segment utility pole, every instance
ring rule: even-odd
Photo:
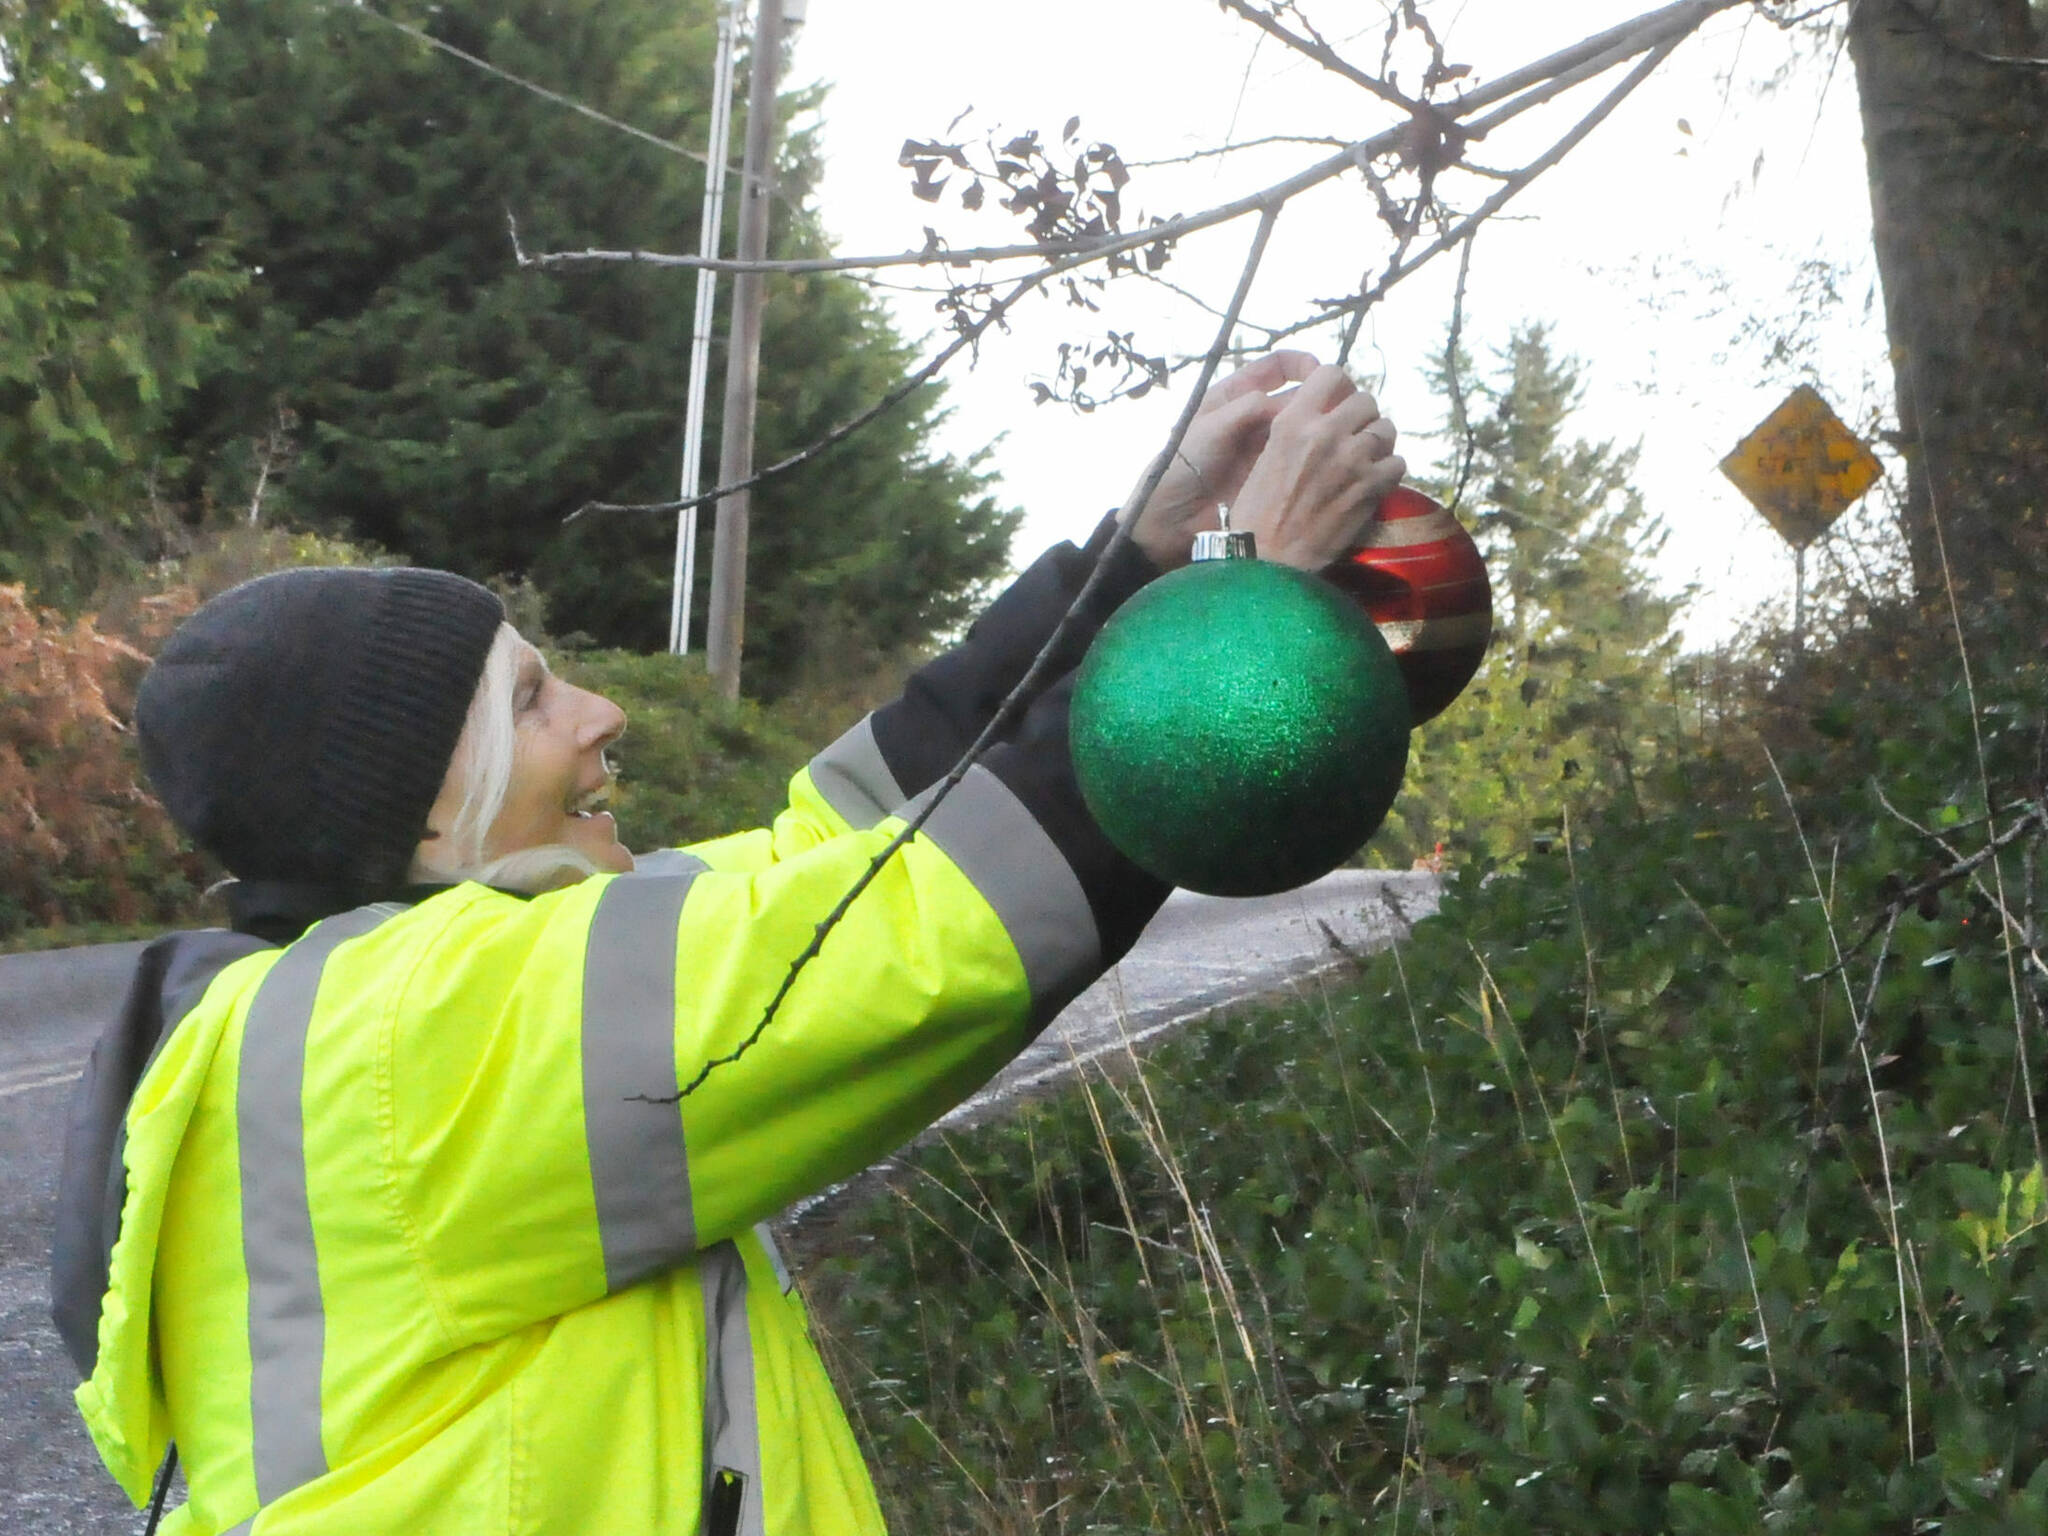
[[[705,197],[701,208],[699,254],[715,258],[719,253],[723,223],[722,212],[727,169],[736,15],[740,0],[719,0],[711,121],[709,126]],[[701,464],[710,344],[713,324],[717,278],[715,271],[700,269],[696,276],[695,308],[688,371],[688,388],[679,498],[693,498],[701,491]],[[689,652],[698,509],[694,504],[680,512],[672,584],[670,652],[679,655]]]
[[[757,263],[765,257],[772,194],[774,123],[786,10],[800,21],[803,0],[757,0],[741,180],[737,260]],[[730,325],[718,483],[732,484],[752,477],[764,276],[756,270],[736,275]],[[749,495],[744,489],[720,499],[716,510],[707,646],[707,668],[721,696],[738,699],[743,638]]]

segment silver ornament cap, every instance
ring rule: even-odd
[[[1226,529],[1197,532],[1194,542],[1192,556],[1194,562],[1236,559],[1257,559],[1255,538],[1252,532]]]

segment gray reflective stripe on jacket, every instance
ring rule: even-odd
[[[610,882],[593,915],[585,961],[582,1052],[584,1117],[609,1290],[615,1292],[689,1258],[695,1243],[687,1150],[682,1129],[674,1042],[678,929],[689,889],[704,865],[682,854],[661,863],[662,874],[643,873],[653,861],[638,861],[635,873]],[[746,1313],[746,1265],[735,1243],[716,1242],[698,1258],[706,1331],[703,1512],[699,1527],[709,1536],[764,1536],[763,1493],[752,1340]],[[786,1286],[786,1271],[765,1225],[756,1229],[779,1283]]]
[[[687,1155],[678,1103],[675,1038],[678,925],[689,889],[704,865],[683,854],[691,866],[686,872],[622,876],[607,885],[593,916],[585,958],[581,1057],[586,1132],[608,1291],[616,1292],[683,1261],[694,1250],[695,1234]]]
[[[721,1240],[703,1253],[699,1267],[706,1327],[706,1367],[704,1413],[704,1505],[699,1527],[705,1536],[764,1536],[765,1526],[753,1348],[746,1307],[747,1277],[744,1261],[735,1243]]]
[[[881,751],[874,732],[872,715],[863,719],[815,757],[807,768],[814,787],[827,804],[853,828],[866,830],[897,811],[906,798]]]
[[[998,917],[1017,949],[1030,988],[1033,1028],[1042,1028],[1100,973],[1101,946],[1087,894],[1056,843],[1030,811],[994,773],[977,764],[940,804],[921,831],[967,876]],[[899,812],[910,821],[940,790],[936,785]]]
[[[702,871],[706,866],[697,856],[679,848],[665,848],[634,855],[634,875],[665,875],[692,874]]]
[[[243,1212],[243,1244],[249,1291],[248,1329],[251,1360],[252,1453],[259,1504],[265,1505],[326,1472],[321,1395],[325,1340],[325,1317],[308,1200],[303,1091],[306,1047],[322,972],[334,950],[405,909],[382,904],[327,918],[286,950],[259,984],[246,1018],[237,1085],[237,1127]]]

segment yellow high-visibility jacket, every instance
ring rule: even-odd
[[[531,898],[473,885],[328,915],[291,944],[245,951],[208,974],[171,951],[154,963],[167,1030],[121,1115],[103,1293],[89,1312],[78,1404],[108,1468],[139,1503],[172,1439],[191,1489],[165,1536],[464,1533],[637,1536],[880,1532],[881,1516],[852,1434],[763,1221],[894,1149],[980,1085],[1133,939],[1165,893],[1108,846],[1082,807],[1065,753],[1066,682],[1052,686],[853,903],[763,1030],[759,1021],[819,927],[982,722],[1065,606],[1088,562],[1068,545],[1022,577],[966,643],[800,772],[773,827],[645,858],[640,869]],[[1148,574],[1134,563],[1102,608]]]

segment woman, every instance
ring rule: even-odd
[[[202,608],[158,656],[136,710],[145,763],[174,818],[233,872],[234,931],[176,935],[152,945],[83,1085],[68,1147],[54,1286],[60,1328],[87,1378],[77,1400],[108,1467],[139,1503],[173,1440],[191,1491],[167,1533],[868,1533],[882,1530],[873,1490],[762,1221],[890,1151],[972,1092],[1133,941],[1166,892],[1108,845],[1078,797],[1064,743],[1069,676],[1047,688],[875,879],[759,1028],[818,926],[1021,678],[1087,576],[1094,553],[1063,545],[1019,577],[966,639],[800,773],[774,826],[635,860],[600,807],[623,714],[552,674],[481,587],[437,571],[293,571],[247,583]],[[1391,427],[1338,370],[1282,352],[1216,387],[1112,568],[1086,632],[1186,549],[1225,498],[1268,557],[1312,570],[1349,548],[1401,470]]]

